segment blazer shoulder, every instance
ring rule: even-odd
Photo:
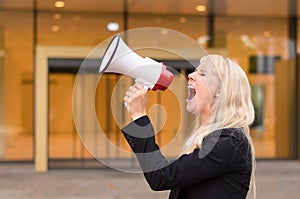
[[[244,129],[238,128],[226,128],[222,129],[219,129],[214,131],[206,137],[212,137],[227,138],[231,138],[235,139],[239,141],[247,140],[247,138],[243,130]]]
[[[217,151],[231,150],[236,151],[241,145],[248,146],[249,146],[249,142],[243,130],[239,128],[226,128],[222,129],[219,129],[215,131],[214,131],[204,138],[202,146],[203,149],[210,149],[212,151],[219,152]]]

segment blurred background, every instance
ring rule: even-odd
[[[65,0],[61,1],[49,0],[0,0],[0,163],[15,163],[26,162],[34,165],[37,172],[45,172],[52,169],[65,168],[103,168],[107,166],[96,160],[82,143],[73,120],[72,103],[85,104],[84,98],[73,96],[73,87],[77,72],[83,60],[94,47],[118,33],[128,30],[145,27],[161,27],[160,37],[167,37],[171,29],[187,35],[209,52],[216,52],[229,57],[241,65],[247,75],[251,85],[252,97],[256,112],[256,120],[250,128],[255,147],[257,159],[266,160],[300,160],[300,129],[299,92],[300,86],[299,55],[300,51],[298,37],[300,33],[299,21],[300,11],[300,2],[295,0],[147,0]],[[95,139],[92,147],[101,148],[101,158],[106,161],[114,161],[127,167],[136,166],[131,155],[124,154],[112,147],[109,143],[129,151],[111,112],[112,108],[111,98],[114,87],[120,79],[119,75],[105,73],[98,84],[95,99],[95,110],[104,134],[103,140]],[[187,132],[192,118],[174,107],[185,101],[185,85],[179,98],[175,98],[170,91],[149,93],[149,101],[154,104],[161,104],[165,109],[152,109],[152,117],[157,129],[161,129],[157,139],[161,146],[165,146],[179,133]],[[150,56],[158,60],[162,60],[179,73],[175,77],[174,86],[182,85],[179,76],[189,74],[193,69],[187,60],[153,51]],[[170,149],[165,152],[170,159],[180,152],[184,137],[180,137]],[[99,125],[85,120],[83,126],[96,126]],[[160,118],[167,116],[166,123],[161,127]],[[135,37],[135,41],[144,40],[144,37]],[[170,45],[180,44],[180,41],[173,41]],[[120,107],[119,111],[121,115],[124,110]],[[125,115],[124,124],[129,120]],[[119,90],[121,97],[124,88]],[[177,46],[184,51],[184,46]]]

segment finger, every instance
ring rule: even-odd
[[[137,81],[138,82],[135,82],[133,86],[137,88],[141,87],[142,86],[144,85],[142,83]]]
[[[129,99],[129,97],[125,95],[123,99],[126,103]]]
[[[141,82],[137,82],[133,85],[136,89],[141,90],[141,88],[144,88],[144,84],[140,83]]]
[[[130,97],[133,93],[130,91],[126,91],[125,96],[126,96]]]
[[[148,87],[139,82],[137,82],[133,85],[134,89],[133,87],[131,91],[136,92],[137,91],[141,92],[145,93],[143,92],[148,91]]]
[[[129,87],[129,91],[131,91],[133,93],[137,91],[137,89],[134,85]]]

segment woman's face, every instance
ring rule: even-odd
[[[209,68],[205,67],[201,64],[194,72],[188,75],[188,96],[186,100],[187,104],[186,105],[187,111],[192,113],[201,117],[201,116],[209,114],[210,116],[212,104],[217,96],[218,98],[218,93],[219,81],[216,75],[209,70]]]

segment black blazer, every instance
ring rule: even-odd
[[[213,132],[206,137],[200,149],[195,149],[192,153],[182,155],[177,159],[170,162],[162,155],[158,146],[155,142],[155,137],[152,125],[148,117],[144,116],[131,123],[122,129],[123,134],[136,155],[145,177],[152,190],[171,190],[169,199],[241,199],[246,197],[249,188],[252,166],[250,145],[242,130],[237,128],[231,128],[218,130]]]

